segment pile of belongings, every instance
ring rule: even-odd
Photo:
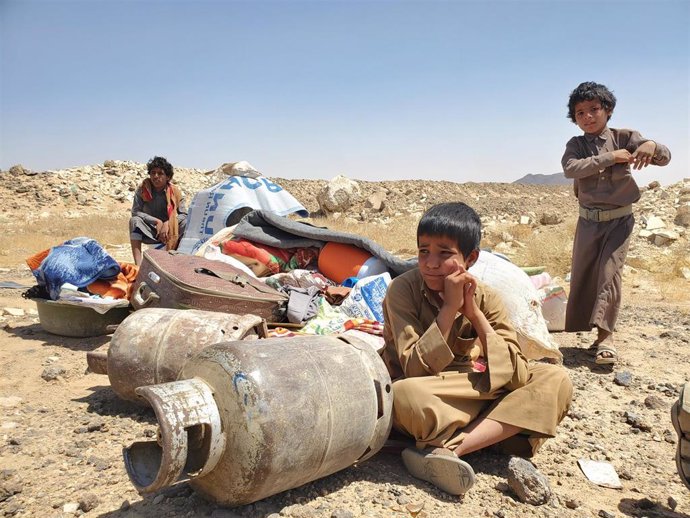
[[[223,228],[197,250],[195,255],[225,262],[241,270],[247,275],[262,279],[265,283],[288,296],[286,317],[288,324],[271,330],[269,336],[289,336],[297,334],[316,334],[321,335],[347,333],[356,334],[378,350],[383,348],[383,325],[382,302],[392,278],[416,266],[416,259],[403,260],[394,256],[370,239],[292,220],[270,211],[256,210],[245,215],[236,226]]]
[[[26,293],[27,298],[42,298],[69,304],[90,307],[101,313],[113,307],[125,307],[129,305],[129,300],[139,268],[134,264],[123,262],[119,263],[105,251],[96,240],[86,237],[77,237],[45,250],[38,252],[25,260],[31,270],[38,284]]]

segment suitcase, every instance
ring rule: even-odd
[[[185,255],[172,251],[149,249],[144,252],[141,266],[136,278],[131,300],[132,306],[136,309],[151,307],[179,309],[195,309],[240,314],[254,314],[262,317],[271,322],[280,322],[284,320],[288,296],[272,288],[261,281],[228,264],[191,255]]]

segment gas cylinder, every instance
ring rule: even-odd
[[[186,479],[204,497],[221,505],[234,506],[250,503],[328,475],[369,458],[383,446],[391,429],[393,397],[390,378],[382,359],[371,346],[355,337],[342,336],[306,336],[220,343],[205,348],[184,365],[178,381],[138,388],[136,392],[152,406],[159,424],[158,440],[135,442],[123,452],[128,476],[140,493],[150,493]]]
[[[104,351],[95,351],[86,355],[91,371],[108,375],[113,391],[122,398],[145,404],[135,393],[136,387],[175,381],[186,361],[207,346],[229,340],[255,339],[266,336],[265,321],[257,315],[242,315],[196,310],[181,310],[161,308],[149,308],[136,311],[126,318],[117,328],[111,339],[107,354],[107,360],[103,361]]]

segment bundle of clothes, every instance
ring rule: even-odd
[[[119,262],[109,255],[96,240],[86,237],[78,237],[37,253],[25,260],[38,284],[24,295],[29,298],[43,298],[56,301],[77,303],[95,308],[119,307],[128,305],[139,267],[131,263]]]

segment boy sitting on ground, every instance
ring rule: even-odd
[[[386,346],[383,354],[393,381],[393,419],[395,429],[416,439],[416,448],[406,448],[401,455],[409,473],[453,495],[463,494],[473,485],[475,476],[472,467],[460,457],[499,442],[505,452],[525,456],[533,455],[546,438],[554,436],[556,427],[565,415],[572,397],[572,385],[564,369],[554,365],[528,362],[519,350],[516,333],[497,294],[477,281],[468,271],[478,257],[482,224],[476,212],[464,203],[443,203],[430,208],[421,219],[417,229],[418,267],[399,276],[389,286],[383,305],[385,322],[384,335]]]

